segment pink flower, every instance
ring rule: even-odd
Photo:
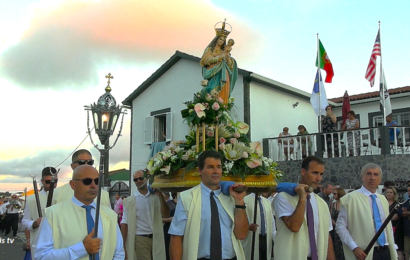
[[[222,145],[223,144],[226,142],[226,139],[222,137],[219,139],[219,141]]]
[[[237,143],[238,142],[236,138],[230,138],[230,143],[233,144]]]
[[[236,138],[239,138],[240,136],[241,135],[237,132],[235,132],[233,136]]]
[[[223,99],[219,97],[218,100],[219,103],[223,103]]]
[[[225,149],[225,144],[223,143],[222,142],[219,146],[220,149]]]
[[[251,158],[247,159],[246,158],[246,163],[248,167],[253,169],[254,168],[258,167],[262,165],[262,161],[261,160],[256,154],[252,154]]]
[[[247,152],[243,152],[241,158],[248,158],[248,153]]]
[[[214,102],[212,106],[212,109],[217,111],[217,109],[218,111],[220,107],[218,103],[216,102]]]
[[[208,137],[213,137],[214,136],[214,132],[212,131],[208,131],[207,134]]]
[[[196,110],[197,115],[199,118],[204,117],[205,117],[205,112],[202,112],[206,109],[205,108],[202,104],[198,103],[194,106],[195,112]]]

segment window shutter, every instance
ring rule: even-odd
[[[153,142],[153,133],[154,133],[153,129],[154,121],[154,117],[150,116],[149,117],[145,117],[144,134],[144,144],[152,144]]]
[[[166,114],[166,141],[171,141],[172,139],[172,112],[170,112]]]

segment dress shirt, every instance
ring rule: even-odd
[[[271,231],[272,235],[272,239],[274,242],[276,235],[276,226],[275,217],[272,216],[272,229]],[[264,206],[265,206],[263,202],[263,196],[259,196],[259,197],[262,201],[263,210],[265,217],[265,230],[267,230],[267,219],[268,219],[266,210]],[[259,209],[260,205],[258,201],[258,203],[258,210],[261,210]],[[251,195],[254,196],[255,196],[253,192]],[[251,216],[248,216],[248,220],[249,222],[249,217]],[[269,198],[268,199],[269,201]],[[272,210],[273,212],[273,209]],[[253,219],[253,216],[252,217]]]
[[[117,200],[116,201],[114,205],[114,210],[117,214],[121,213],[119,212],[120,210],[120,205],[122,205],[122,199],[120,198]]]
[[[52,234],[53,232],[52,228],[49,223],[46,219],[46,217],[43,217],[36,239],[33,244],[34,250],[34,259],[44,260],[67,259],[74,260],[79,259],[83,257],[88,256],[88,254],[84,246],[83,241],[79,241],[78,243],[71,246],[67,248],[55,249],[53,246],[54,243]],[[112,260],[123,260],[125,257],[125,253],[123,247],[123,242],[121,233],[117,224],[116,241],[116,246],[114,255]],[[97,237],[101,239],[101,245],[105,244],[104,243],[103,238],[103,230],[101,216],[99,220],[98,231],[98,235]],[[92,205],[91,214],[95,221],[96,204],[94,201],[89,205]],[[84,204],[78,200],[73,196],[71,200],[76,206],[82,207]],[[67,225],[71,225],[74,223],[67,223]],[[100,257],[101,253],[102,246],[100,249]]]
[[[0,206],[0,214],[4,214],[6,211],[6,205],[10,204],[8,203],[8,202],[1,205]]]
[[[348,214],[346,209],[341,203],[339,213],[336,224],[336,231],[340,238],[342,242],[346,244],[349,248],[349,249],[353,251],[358,246],[350,234],[347,228],[348,226]],[[367,196],[368,198],[369,203],[371,211],[372,213],[372,200],[371,195],[374,193],[372,193],[363,186],[358,190],[357,191]],[[386,216],[385,216],[383,208],[380,200],[377,196],[376,201],[382,222],[384,222]],[[386,239],[386,243],[384,244],[388,246],[386,229],[385,228],[384,232]],[[380,246],[380,245],[376,240],[375,246]]]
[[[210,258],[211,220],[210,194],[212,190],[207,187],[201,182],[201,221],[199,239],[198,255],[197,258]],[[215,193],[216,201],[220,221],[222,240],[222,259],[229,259],[236,256],[231,239],[231,235],[233,227],[233,222],[223,207],[218,197],[221,195],[221,189],[212,191]],[[187,221],[187,216],[183,204],[179,197],[178,201],[173,219],[168,233],[171,235],[184,236],[185,229]],[[189,239],[188,237],[183,239]]]
[[[24,216],[22,220],[23,227],[27,230],[32,231],[33,229],[32,225],[35,220],[32,220],[30,211],[29,207],[30,206],[26,203],[24,211]],[[39,193],[42,195],[47,196],[47,192],[46,192],[43,190],[42,189]],[[46,206],[45,204],[44,206]]]
[[[295,209],[283,196],[279,193],[275,200],[274,201],[274,207],[276,212],[276,216],[278,221],[283,221],[281,218],[284,216],[290,216],[294,213]],[[312,206],[314,221],[315,239],[317,245],[317,240],[319,229],[319,217],[318,206],[316,198],[317,197],[312,194],[310,201]],[[330,232],[333,228],[331,219],[330,215],[330,212],[325,212],[325,214],[329,214],[329,230]],[[311,252],[310,245],[309,246],[308,253],[308,257],[312,256],[311,255]],[[306,202],[307,204],[307,199]],[[306,212],[306,207],[305,210]]]
[[[13,208],[15,207],[12,204],[8,209],[7,207],[5,212],[8,214],[18,214],[20,209]],[[20,201],[17,200],[17,204],[21,207],[22,206],[20,202]],[[6,206],[10,205],[10,201],[6,204],[4,205]]]
[[[156,196],[148,191],[146,195],[143,195],[137,190],[134,195],[136,199],[136,217],[137,221],[136,230],[136,235],[148,235],[153,234],[153,218],[151,210],[151,202],[152,196]],[[123,207],[123,216],[120,224],[128,224],[128,209],[125,207]],[[130,214],[130,216],[134,216],[134,214]]]

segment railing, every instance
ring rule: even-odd
[[[324,158],[347,157],[369,155],[392,154],[410,154],[410,127],[389,127],[384,126],[375,128],[362,128],[354,130],[340,131],[329,133],[315,133],[304,135],[298,135],[282,137],[268,138],[263,139],[264,155],[276,161],[295,160],[299,160],[310,155],[315,155]]]

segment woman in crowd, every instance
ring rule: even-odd
[[[397,251],[399,259],[399,260],[403,260],[404,258],[403,252],[404,250],[404,228],[402,220],[398,215],[396,212],[393,217],[391,221],[393,228],[394,237],[395,243],[398,247]],[[392,211],[394,207],[398,204],[398,195],[397,190],[393,187],[389,186],[391,187],[386,188],[385,192],[385,196],[389,204],[389,211]]]
[[[298,143],[299,141],[302,148],[302,158],[305,158],[307,155],[306,151],[308,151],[310,156],[310,150],[312,146],[312,143],[309,136],[303,136],[305,137],[297,138]],[[299,125],[298,127],[299,133],[298,131],[297,135],[309,135],[309,133],[305,127],[303,126],[305,125]]]
[[[123,216],[123,204],[121,203],[119,207],[119,222],[120,224]],[[124,200],[126,197],[127,196],[122,196],[122,200]]]
[[[354,154],[353,149],[354,151],[353,142],[353,138],[355,144],[356,156],[359,156],[360,150],[360,133],[357,131],[347,132],[347,140],[349,152],[349,156],[354,156]],[[348,115],[348,118],[342,128],[342,130],[350,130],[359,129],[360,125],[359,120],[355,118],[355,112],[353,111],[349,111],[347,115]]]
[[[336,132],[337,130],[337,119],[335,115],[333,114],[332,107],[327,105],[326,110],[326,115],[323,119],[323,123],[322,127],[323,133],[327,133]],[[338,139],[339,141],[338,134],[336,133],[334,134],[326,134],[325,137],[328,158],[332,158],[332,150],[334,150],[334,156],[337,157],[339,156],[339,144]],[[333,148],[332,146],[333,143]]]
[[[293,153],[294,144],[293,146],[294,141],[293,138],[279,138],[278,141],[279,144],[280,142],[283,146],[284,152],[286,158],[286,162],[289,158],[288,159],[289,155],[291,160],[292,159],[291,157]],[[289,129],[288,127],[284,127],[283,130],[283,132],[279,134],[279,137],[291,136],[293,135],[289,133]],[[288,149],[289,147],[289,151]]]
[[[340,198],[342,198],[346,193],[344,189],[339,187],[340,188],[337,188],[334,194],[334,201],[335,202],[330,205],[330,212],[332,220],[333,228],[331,232],[333,244],[335,255],[337,260],[343,260],[345,259],[343,249],[343,243],[336,232],[335,231],[335,227],[338,215],[339,215],[340,207]]]

